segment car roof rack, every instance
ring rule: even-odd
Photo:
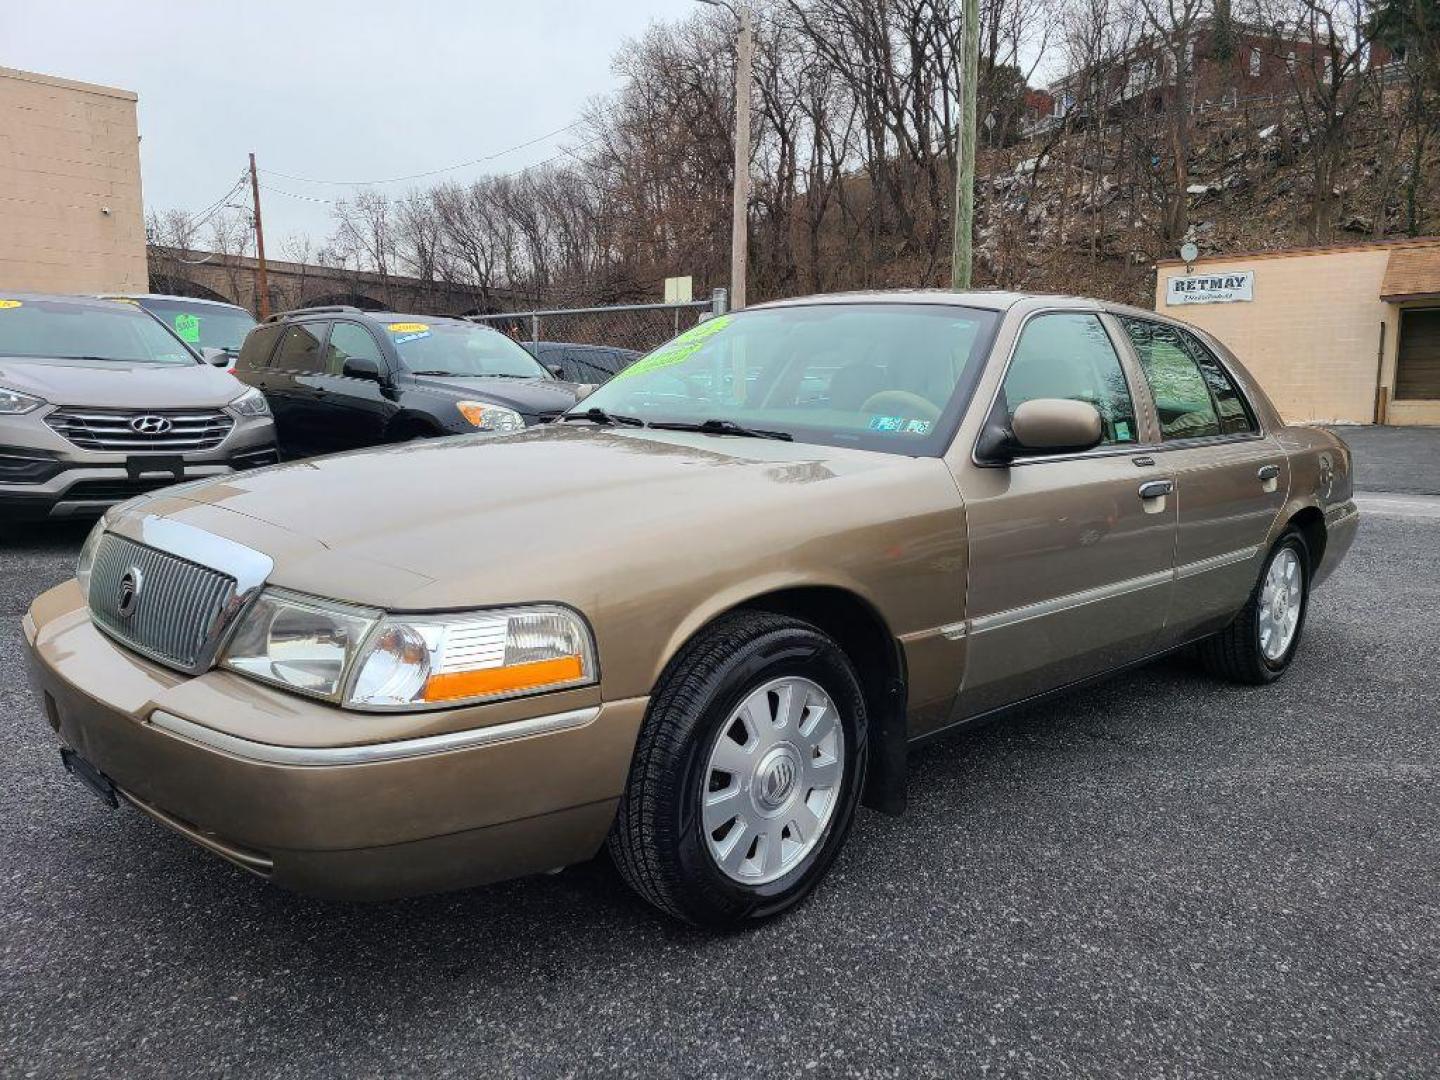
[[[273,314],[267,318],[266,322],[275,322],[289,316],[301,314],[336,313],[373,314],[354,305],[328,305],[324,306],[303,307],[291,309]]]

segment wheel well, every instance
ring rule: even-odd
[[[785,589],[755,597],[738,606],[742,609],[764,611],[790,616],[816,626],[836,641],[852,662],[861,681],[870,722],[870,765],[864,797],[865,805],[896,814],[904,809],[908,732],[906,722],[906,680],[903,655],[898,642],[881,616],[870,604],[852,592],[837,587],[815,586]]]
[[[1326,533],[1323,514],[1317,507],[1305,507],[1292,516],[1288,524],[1301,532],[1310,555],[1310,569],[1312,576],[1322,562],[1326,543]]]

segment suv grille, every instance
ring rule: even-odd
[[[85,450],[123,452],[194,452],[215,449],[235,426],[232,416],[217,410],[86,410],[64,408],[54,411],[44,418],[47,425],[74,445]]]
[[[89,604],[94,622],[113,636],[155,660],[184,669],[194,669],[206,656],[206,648],[223,629],[222,622],[237,585],[233,577],[107,532],[100,541],[90,579]],[[123,576],[134,570],[139,581],[133,613],[127,617],[120,613]]]

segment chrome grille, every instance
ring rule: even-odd
[[[190,671],[209,658],[209,647],[223,630],[224,618],[236,590],[235,578],[109,532],[100,541],[90,579],[89,606],[95,623],[113,636],[153,659]],[[133,612],[127,617],[120,613],[123,577],[133,570],[141,583],[136,592]]]
[[[61,408],[45,416],[45,422],[60,435],[80,449],[131,453],[147,451],[177,453],[212,450],[220,445],[234,426],[234,418],[219,410],[110,410]]]

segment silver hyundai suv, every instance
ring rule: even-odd
[[[90,515],[133,496],[187,479],[215,476],[279,461],[273,422],[263,395],[203,360],[165,325],[133,304],[83,297],[0,292],[0,521]]]

